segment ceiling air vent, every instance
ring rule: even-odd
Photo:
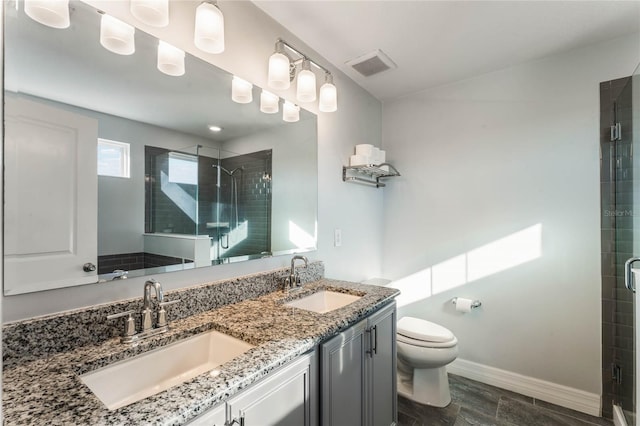
[[[388,70],[397,68],[397,66],[382,50],[376,50],[349,61],[345,64],[351,67],[362,75],[368,77]]]

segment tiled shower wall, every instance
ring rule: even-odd
[[[272,150],[265,150],[248,154],[235,156],[222,159],[221,164],[223,168],[230,171],[241,167],[233,175],[238,186],[237,190],[238,204],[238,222],[248,222],[248,234],[246,238],[238,243],[225,253],[223,257],[228,257],[258,254],[270,251],[271,205],[271,184],[264,179],[265,175],[271,176],[271,160]],[[208,234],[216,240],[220,240],[229,229],[222,228],[218,230],[206,228],[206,223],[216,221],[233,223],[235,219],[235,213],[232,207],[232,178],[225,173],[221,172],[220,188],[217,187],[217,174],[212,164],[217,164],[218,159],[201,156],[199,160],[199,187],[198,191],[199,215],[198,234],[203,235]],[[220,218],[216,219],[216,205],[219,201],[223,207],[220,213]]]
[[[633,403],[633,355],[634,316],[633,294],[624,287],[624,262],[633,255],[633,196],[631,87],[630,77],[606,82],[600,83],[600,102],[601,112],[600,129],[601,223],[602,259],[602,346],[603,416],[612,418],[612,403],[620,404],[626,410],[631,410]],[[616,121],[621,123],[623,139],[612,143],[610,128]],[[615,366],[620,367],[620,380],[616,380]]]
[[[247,238],[228,252],[226,256],[230,257],[248,254],[258,254],[271,251],[271,186],[272,164],[272,150],[265,150],[249,154],[236,156],[223,159],[222,163],[225,168],[231,170],[237,167],[243,167],[242,178],[239,184],[238,199],[245,219],[248,223],[249,229]],[[230,186],[223,196],[230,198]]]

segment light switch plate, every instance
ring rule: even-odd
[[[341,229],[336,228],[335,230],[334,228],[334,246],[336,247],[340,247],[342,244],[342,234]]]

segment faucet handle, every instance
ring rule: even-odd
[[[119,313],[113,314],[106,316],[107,320],[110,320],[126,316],[130,316],[136,312],[135,310],[128,310],[130,311],[126,311]]]
[[[122,317],[126,317],[124,325],[123,338],[127,336],[132,336],[136,334],[135,321],[132,315],[137,312],[134,310],[129,310],[121,313],[113,314],[107,316],[107,320],[116,319]]]
[[[168,325],[168,324],[165,307],[166,306],[172,305],[177,303],[180,302],[180,299],[176,299],[171,301],[161,302],[159,304],[160,308],[157,314],[157,327],[164,327]]]

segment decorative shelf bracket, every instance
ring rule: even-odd
[[[342,178],[344,182],[350,182],[373,186],[377,188],[385,187],[387,185],[379,180],[390,177],[400,176],[400,174],[395,167],[388,163],[382,163],[377,165],[372,164],[368,165],[350,166],[343,166],[343,171]]]

